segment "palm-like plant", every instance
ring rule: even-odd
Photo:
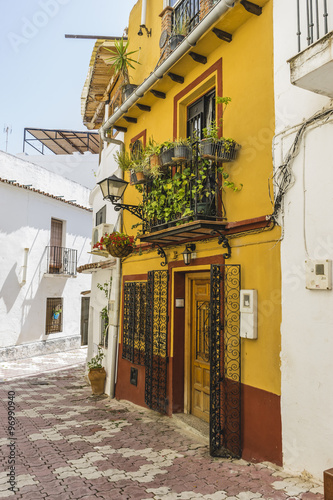
[[[104,47],[112,54],[107,61],[112,63],[112,67],[113,67],[116,75],[120,74],[123,78],[125,84],[129,83],[129,68],[135,69],[134,64],[140,64],[139,62],[134,60],[131,56],[139,50],[132,51],[128,51],[129,41],[125,42],[122,37],[119,41],[115,40],[114,45],[115,51],[111,49]]]

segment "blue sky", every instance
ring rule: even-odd
[[[12,129],[8,143],[8,152],[14,154],[23,151],[23,129],[27,127],[76,130],[86,130],[82,123],[80,105],[80,98],[94,44],[94,40],[65,39],[65,34],[69,34],[121,36],[128,23],[129,12],[137,0],[18,0],[14,1],[0,0],[0,62],[1,66],[0,95],[0,150],[6,150],[6,137],[3,131],[5,125],[10,125]],[[33,155],[33,151],[28,147],[27,152]]]

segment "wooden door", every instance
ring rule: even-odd
[[[195,416],[205,421],[209,422],[210,400],[210,370],[209,347],[209,322],[210,300],[210,280],[204,279],[193,279],[192,284],[191,325],[191,360],[190,364],[191,370],[191,413]]]

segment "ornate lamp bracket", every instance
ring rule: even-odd
[[[221,245],[222,243],[222,247],[227,249],[227,253],[224,253],[223,256],[225,259],[229,259],[231,256],[231,248],[228,240],[226,236],[218,231],[214,230],[213,232],[212,230],[212,234],[216,234],[216,232],[219,236],[218,240],[218,244]]]
[[[163,249],[158,243],[154,243],[152,248],[157,247],[157,254],[162,258],[164,258],[164,262],[160,262],[162,263],[160,265],[164,267],[165,266],[167,265],[167,257],[164,250]]]

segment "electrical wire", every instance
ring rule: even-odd
[[[304,122],[297,132],[294,141],[289,149],[282,165],[278,166],[271,179],[273,183],[275,193],[275,198],[274,203],[269,183],[269,194],[271,202],[274,208],[272,216],[271,216],[275,223],[277,223],[279,214],[283,212],[283,203],[286,192],[291,188],[295,181],[294,175],[292,171],[292,162],[299,152],[300,144],[305,131],[309,126],[317,121],[325,119],[328,120],[333,114],[333,109],[330,108],[316,114]]]

